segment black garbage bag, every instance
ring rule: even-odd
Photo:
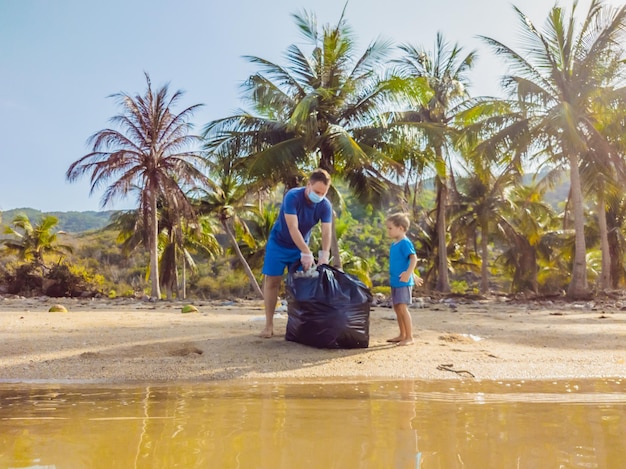
[[[290,267],[287,278],[286,287],[288,298],[288,319],[285,339],[319,348],[367,348],[369,344],[369,322],[370,308],[373,298],[366,285],[355,277],[345,273],[331,266],[323,264],[316,267],[312,276],[298,269],[301,265],[297,262]]]

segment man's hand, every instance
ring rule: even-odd
[[[305,271],[309,270],[312,266],[314,262],[314,258],[312,253],[307,253],[301,252],[301,256],[300,261],[302,266]]]
[[[328,264],[329,260],[329,251],[321,250],[318,253],[318,263],[321,264]]]

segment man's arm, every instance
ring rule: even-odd
[[[322,246],[322,250],[329,252],[330,250],[332,230],[332,223],[321,223],[322,243],[321,241]]]
[[[321,249],[318,253],[318,260],[319,264],[328,264],[330,256],[330,248],[332,233],[332,223],[327,223],[321,222],[322,240],[322,244]]]
[[[298,228],[299,228],[298,220],[297,215],[293,214],[285,214],[285,220],[291,237],[294,243],[302,253],[311,254],[310,250]]]

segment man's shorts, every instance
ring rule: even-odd
[[[297,261],[299,261],[301,253],[299,249],[292,249],[283,247],[279,245],[271,238],[267,242],[262,272],[264,275],[271,276],[283,276],[286,268],[287,268]]]
[[[403,286],[401,287],[391,288],[391,299],[393,305],[398,304],[408,304],[406,305],[412,304],[412,286]]]

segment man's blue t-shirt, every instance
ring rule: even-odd
[[[278,218],[272,229],[270,235],[280,246],[292,249],[298,249],[291,238],[285,218],[285,214],[297,215],[298,221],[298,228],[306,243],[308,244],[312,229],[318,222],[327,223],[332,222],[332,207],[329,201],[325,198],[320,202],[315,204],[308,199],[305,194],[305,187],[290,189],[285,196],[281,206]]]
[[[410,263],[410,256],[416,254],[416,252],[412,242],[408,238],[404,237],[404,238],[392,244],[390,248],[389,266],[390,270],[390,287],[395,288],[406,286],[413,286],[414,284],[413,275],[411,275],[408,282],[400,282],[400,276],[402,272],[406,271]]]

